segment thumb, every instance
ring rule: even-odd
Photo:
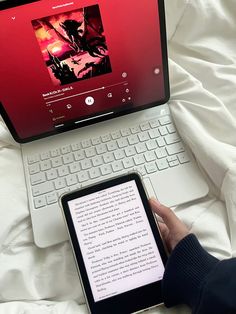
[[[179,229],[183,224],[170,208],[167,207],[161,204],[155,199],[150,199],[150,202],[149,200],[152,209],[157,215],[161,217],[164,223],[165,223],[169,230],[172,230]]]

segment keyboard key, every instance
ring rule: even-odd
[[[111,139],[111,135],[110,134],[106,134],[106,135],[101,136],[101,139],[103,143],[109,142]]]
[[[96,156],[92,158],[92,163],[94,167],[95,167],[99,166],[103,164],[103,160],[101,156]]]
[[[47,205],[45,196],[41,196],[34,199],[34,204],[36,209],[44,207]]]
[[[100,168],[102,175],[107,175],[112,173],[112,169],[110,164],[106,164],[108,165],[102,165]]]
[[[73,143],[75,144],[71,144],[71,148],[73,152],[78,150],[82,148],[81,147],[80,143]]]
[[[64,178],[57,178],[54,182],[56,190],[58,190],[66,187],[66,182]]]
[[[156,155],[158,159],[160,159],[167,156],[167,153],[165,148],[159,148],[155,150]]]
[[[76,174],[72,174],[66,177],[66,182],[67,186],[71,186],[76,184],[78,183]]]
[[[156,128],[160,126],[160,124],[158,118],[154,118],[156,119],[151,119],[153,120],[149,121],[149,123],[151,127],[152,128]]]
[[[78,185],[80,185],[81,188],[82,186],[83,185],[78,183],[69,187],[68,188],[69,192],[70,192],[74,191],[78,189]]]
[[[130,145],[134,145],[140,142],[139,141],[137,134],[133,135],[132,135],[128,137],[128,141]]]
[[[164,126],[160,126],[162,127],[158,127],[160,128],[158,129],[162,137],[163,136],[164,136],[168,134],[167,128]]]
[[[145,163],[146,162],[144,156],[140,154],[141,155],[139,155],[134,156],[133,160],[134,159],[135,166],[136,164],[137,166]]]
[[[146,144],[146,145],[148,149],[148,150],[152,150],[157,148],[157,144],[155,140],[149,140]]]
[[[160,125],[162,126],[172,123],[171,119],[169,115],[159,118]]]
[[[46,174],[47,180],[52,180],[57,178],[58,176],[57,170],[55,169],[51,169],[47,171],[46,170]]]
[[[90,148],[85,149],[85,154],[87,158],[90,158],[96,156],[96,151],[94,147],[90,147]]]
[[[51,169],[51,161],[49,160],[44,160],[46,161],[42,161],[40,164],[40,167],[41,171],[45,171]]]
[[[96,147],[97,154],[103,154],[107,152],[107,148],[105,144],[101,144],[97,146]]]
[[[120,161],[113,162],[112,164],[112,168],[114,172],[116,172],[120,171],[124,169],[122,161],[118,160]]]
[[[40,161],[40,158],[38,154],[34,154],[36,155],[29,156],[28,159],[28,164],[32,164]]]
[[[125,138],[120,138],[122,139],[118,139],[117,142],[119,148],[123,148],[128,146],[128,140]]]
[[[125,154],[123,150],[118,150],[114,152],[115,159],[117,160],[125,158]]]
[[[113,153],[106,153],[103,155],[103,159],[105,163],[109,163],[114,161],[115,160],[114,155]]]
[[[135,148],[138,154],[143,153],[147,151],[147,147],[145,143],[137,143],[139,144],[135,145]]]
[[[38,196],[54,191],[54,186],[52,182],[50,181],[48,182],[44,182],[46,183],[39,184],[33,187],[32,188],[32,195],[34,196]]]
[[[83,150],[79,150],[79,151],[74,152],[74,159],[77,161],[83,160],[85,158],[85,154]]]
[[[33,175],[31,175],[30,180],[31,180],[31,184],[34,185],[42,183],[46,181],[46,177],[44,172],[41,172]]]
[[[145,165],[146,170],[148,174],[150,174],[156,172],[158,170],[156,165],[153,161],[152,163],[149,163]]]
[[[165,141],[167,144],[167,145],[175,143],[180,141],[179,135],[176,133],[171,133],[173,134],[169,134],[164,137]]]
[[[126,128],[121,130],[121,134],[123,137],[127,137],[127,136],[131,135],[131,133],[130,129]]]
[[[52,166],[53,168],[57,167],[62,166],[63,162],[62,164],[62,158],[60,157],[56,157],[52,159]]]
[[[116,142],[115,141],[111,141],[113,142],[107,143],[107,147],[108,151],[113,151],[119,148],[118,147],[118,146]]]
[[[32,175],[37,173],[40,172],[40,167],[38,163],[37,163],[30,165],[28,169],[29,170],[29,174]]]
[[[92,141],[92,145],[97,145],[101,144],[101,140],[100,137],[95,137],[97,138],[93,138]]]
[[[161,137],[157,139],[156,140],[156,141],[159,147],[161,147],[166,146],[163,138]]]
[[[114,131],[116,132],[112,132],[111,135],[112,139],[115,140],[120,138],[121,136],[121,132],[119,131]]]
[[[144,155],[147,162],[153,161],[156,160],[156,155],[154,151],[149,151],[144,154]]]
[[[159,133],[158,129],[153,129],[148,132],[151,139],[154,139],[160,137],[160,133]]]
[[[71,150],[70,146],[65,146],[61,147],[61,153],[63,154],[67,154],[71,152]]]
[[[94,168],[89,170],[89,175],[91,179],[94,179],[100,177],[101,174],[99,168]]]
[[[179,161],[177,160],[169,162],[169,166],[171,167],[178,166],[179,165]]]
[[[168,162],[167,162],[165,158],[162,159],[158,160],[157,159],[156,163],[159,170],[163,170],[169,168]]]
[[[125,148],[125,153],[127,157],[129,157],[135,155],[136,155],[136,151],[134,146],[130,146]]]
[[[92,167],[92,163],[90,159],[85,159],[81,161],[80,165],[82,170],[86,170]]]
[[[184,147],[182,143],[176,143],[174,144],[168,145],[166,148],[167,151],[169,155],[174,155],[185,151]]]
[[[181,164],[186,163],[190,161],[190,159],[186,152],[182,153],[181,153],[177,155],[179,160]]]
[[[44,152],[40,154],[40,157],[42,161],[45,160],[50,159],[50,153],[48,152]]]
[[[83,140],[81,143],[82,148],[87,148],[91,146],[91,140],[87,139],[88,140]]]
[[[58,149],[53,149],[52,151],[51,149],[50,155],[51,153],[51,157],[55,157],[60,156],[60,150]]]
[[[81,169],[80,165],[77,161],[77,163],[72,163],[74,164],[69,165],[69,169],[70,173],[75,173],[80,171]]]
[[[134,162],[132,158],[125,158],[127,159],[123,160],[123,165],[125,169],[130,168],[134,166]]]
[[[76,190],[82,188],[82,184],[79,183],[75,185],[70,188],[72,190]]]
[[[74,160],[73,154],[71,153],[69,154],[65,154],[67,155],[62,156],[63,163],[65,164],[69,164],[73,162]]]
[[[47,204],[50,205],[58,202],[58,197],[56,192],[52,192],[48,194],[47,193],[46,198]]]
[[[138,139],[139,137],[140,142],[144,142],[149,140],[150,138],[148,134],[148,132],[143,132],[138,134]]]
[[[135,134],[140,132],[140,130],[139,126],[134,126],[130,128],[132,134]]]
[[[89,176],[87,171],[82,171],[77,174],[78,180],[80,183],[84,182],[88,180],[89,180]]]
[[[69,174],[69,170],[68,166],[63,166],[58,168],[58,173],[60,177],[65,176]]]
[[[150,129],[150,126],[148,122],[147,122],[140,124],[140,128],[142,131],[146,131]]]
[[[170,134],[177,132],[176,131],[176,130],[173,124],[169,124],[171,125],[167,125],[167,129]]]
[[[173,156],[169,156],[167,159],[167,160],[169,163],[174,161],[178,160],[177,156],[175,155]]]

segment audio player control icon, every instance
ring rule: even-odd
[[[93,97],[90,96],[85,99],[85,103],[89,106],[94,104],[95,101]]]

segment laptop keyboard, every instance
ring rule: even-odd
[[[143,176],[147,176],[159,171],[163,171],[170,168],[179,166],[190,161],[189,157],[185,150],[184,146],[171,120],[170,116],[164,116],[129,128],[118,130],[101,136],[58,148],[28,157],[28,169],[30,177],[32,195],[35,209],[39,209],[57,203],[61,194],[80,188],[94,180],[108,177],[112,175],[117,175],[134,170],[139,172]]]

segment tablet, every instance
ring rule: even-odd
[[[161,284],[167,257],[154,215],[151,210],[141,179],[138,174],[133,173],[124,176],[115,178],[62,196],[61,201],[62,208],[80,279],[90,313],[102,314],[109,313],[131,313],[141,311],[163,303]]]

